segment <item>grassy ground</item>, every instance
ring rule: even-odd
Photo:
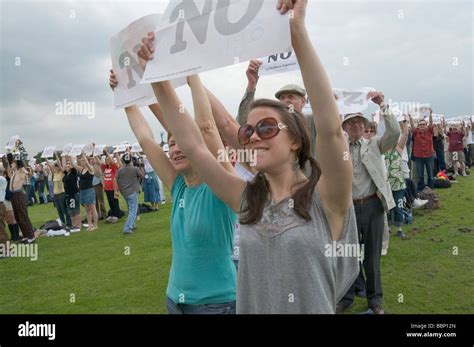
[[[169,228],[170,204],[168,195],[168,203],[161,207],[161,211],[142,215],[134,236],[125,236],[121,233],[124,221],[114,225],[101,224],[99,230],[94,232],[80,232],[69,237],[39,238],[38,243],[39,259],[35,262],[22,258],[12,258],[0,260],[0,313],[166,313],[165,294],[171,259],[171,246]],[[388,313],[474,313],[474,212],[474,174],[469,177],[458,179],[459,183],[449,189],[437,191],[441,199],[442,209],[434,211],[417,211],[414,217],[414,224],[404,229],[411,239],[402,240],[392,236],[387,256],[382,258],[382,278],[384,290],[384,307]],[[36,228],[48,220],[58,218],[55,209],[51,205],[30,207],[30,216]],[[358,298],[350,312],[356,313],[367,310],[365,299]],[[453,254],[453,247],[457,247],[458,255]],[[122,209],[127,205],[121,200]]]

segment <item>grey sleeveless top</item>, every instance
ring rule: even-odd
[[[296,214],[290,206],[289,199],[273,204],[269,202],[264,210],[262,218],[256,225],[241,225],[240,244],[240,258],[238,272],[237,301],[237,314],[335,314],[335,306],[354,282],[359,272],[359,261],[357,252],[350,252],[359,245],[356,220],[353,206],[345,216],[342,238],[333,244],[330,228],[318,191],[314,191],[310,210],[311,220],[307,222]],[[349,251],[345,253],[332,252],[343,247]]]

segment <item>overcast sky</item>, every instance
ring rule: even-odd
[[[168,1],[147,2],[129,1],[116,2],[94,1],[1,1],[0,48],[1,52],[0,119],[0,145],[4,145],[12,135],[20,135],[31,157],[46,146],[55,146],[60,150],[66,143],[86,143],[90,141],[112,145],[125,141],[136,142],[122,111],[113,111],[113,94],[108,86],[108,72],[110,65],[109,39],[131,22],[147,14],[163,12]],[[452,117],[462,115],[474,115],[473,80],[473,1],[329,1],[309,1],[307,23],[312,39],[335,88],[373,87],[384,92],[385,96],[396,102],[415,102],[430,103],[436,113]],[[247,83],[245,75],[247,63],[203,74],[202,78],[207,87],[214,92],[234,116]],[[288,83],[303,83],[298,71],[260,78],[257,97],[272,97],[281,86]],[[69,101],[95,102],[95,119],[89,119],[85,116],[56,116],[56,103],[65,99]],[[144,110],[157,138],[162,130],[149,111]],[[177,90],[185,104],[191,109],[190,93],[185,87]],[[21,58],[21,65],[16,67],[17,57]]]

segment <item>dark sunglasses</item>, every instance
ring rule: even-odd
[[[261,120],[253,127],[252,125],[246,124],[240,127],[238,133],[238,139],[240,145],[249,145],[251,136],[256,132],[258,136],[262,139],[270,139],[278,135],[281,130],[289,128],[286,125],[279,123],[277,119],[269,117]]]

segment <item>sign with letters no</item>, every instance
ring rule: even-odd
[[[159,82],[187,76],[239,63],[278,52],[287,52],[291,50],[289,16],[280,14],[276,7],[276,1],[254,0],[172,0],[167,8],[155,30],[155,48],[154,59],[148,63],[141,83]]]
[[[114,91],[114,104],[116,109],[119,109],[134,105],[141,104],[145,106],[148,104],[156,103],[153,90],[150,85],[142,85],[140,82],[144,72],[139,63],[137,53],[140,47],[141,39],[146,36],[148,32],[153,31],[160,16],[159,14],[151,14],[135,21],[110,39],[112,65],[118,84]]]
[[[283,53],[271,55],[264,58],[258,59],[263,62],[259,69],[259,76],[263,76],[287,72],[291,71],[300,70],[300,68],[295,55],[293,51]]]

